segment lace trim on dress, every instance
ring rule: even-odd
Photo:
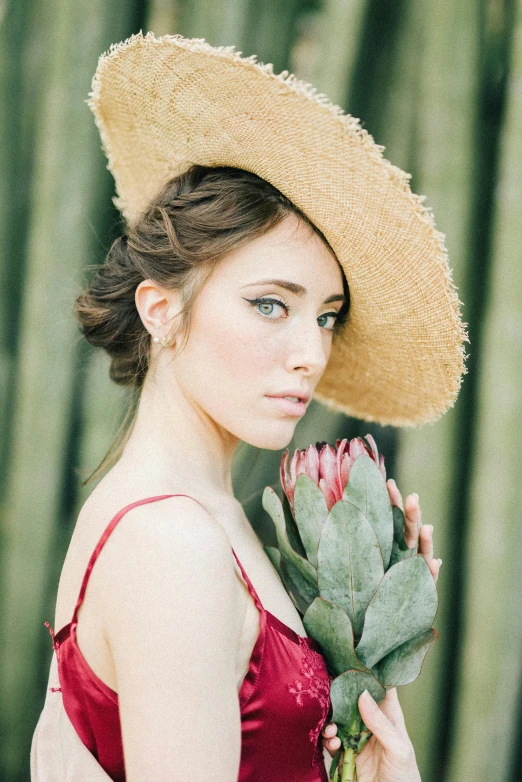
[[[322,709],[321,717],[317,723],[309,732],[309,738],[314,746],[314,753],[311,766],[319,766],[324,765],[322,754],[318,739],[321,730],[326,720],[331,703],[330,698],[330,684],[333,677],[328,673],[328,679],[324,679],[324,662],[321,654],[309,646],[305,637],[297,636],[302,652],[302,663],[300,672],[305,681],[297,679],[291,684],[287,685],[289,691],[296,696],[296,701],[299,706],[303,706],[303,696],[305,695],[318,701]]]

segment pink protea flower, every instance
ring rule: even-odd
[[[283,454],[280,465],[280,476],[281,484],[290,504],[293,514],[294,510],[293,500],[295,484],[299,474],[305,473],[312,478],[322,491],[329,511],[334,504],[342,498],[343,492],[349,478],[350,469],[356,458],[362,454],[367,454],[374,460],[386,481],[386,473],[383,455],[379,456],[373,436],[366,434],[367,445],[362,438],[336,440],[336,451],[330,444],[323,442],[318,442],[304,450],[295,450],[287,467],[289,453],[288,448]]]

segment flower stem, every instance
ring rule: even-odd
[[[341,782],[356,782],[357,776],[355,762],[355,751],[351,748],[345,748],[343,756]]]

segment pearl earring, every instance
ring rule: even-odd
[[[169,343],[167,337],[164,336],[161,340],[161,343],[162,347],[166,347]],[[160,342],[160,338],[158,336],[154,336],[152,341],[155,343],[156,343]]]

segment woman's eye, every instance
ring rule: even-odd
[[[247,301],[257,308],[257,312],[263,316],[277,321],[278,317],[270,317],[274,311],[274,305],[283,308],[288,313],[290,310],[290,306],[283,302],[277,299],[265,297],[248,300]],[[332,323],[331,328],[327,328],[327,330],[333,331],[338,315],[336,312],[331,312],[320,315],[320,319],[326,319],[331,318],[333,322]]]
[[[252,305],[258,307],[257,311],[264,316],[269,316],[273,313],[273,309],[274,305],[281,307],[287,312],[290,310],[290,307],[278,299],[270,298],[264,297],[266,298],[258,298],[253,300],[249,300]]]
[[[324,315],[320,316],[321,319],[328,318],[333,318],[331,328],[327,329],[333,331],[337,320],[338,314],[335,312],[331,312],[329,313],[325,313]]]

